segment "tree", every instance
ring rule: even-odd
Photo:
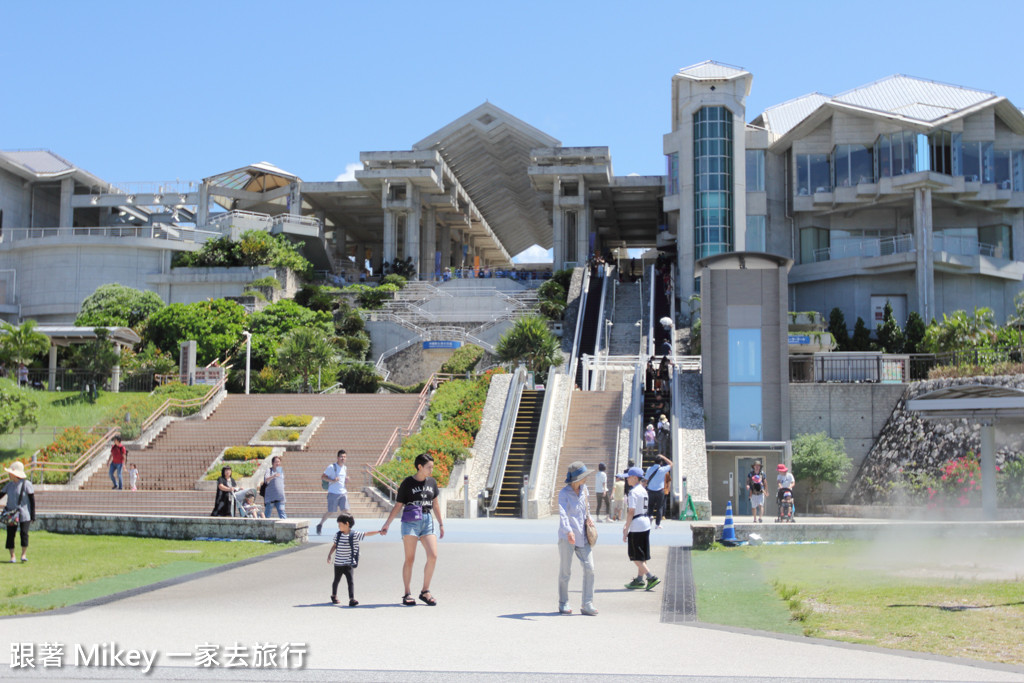
[[[516,363],[523,362],[539,382],[546,382],[547,374],[550,366],[560,364],[562,360],[559,341],[549,329],[544,318],[537,316],[525,316],[517,319],[512,327],[500,339],[496,348],[496,356],[503,362]]]
[[[342,366],[337,376],[339,381],[348,393],[376,393],[380,386],[380,378],[372,365],[361,363],[347,363]]]
[[[866,324],[862,318],[858,317],[856,322],[851,340],[850,339],[849,350],[856,351],[872,351],[872,345],[869,331]]]
[[[102,327],[94,327],[95,338],[84,344],[77,345],[72,351],[72,359],[78,369],[85,374],[89,388],[89,397],[94,401],[98,395],[101,381],[111,374],[112,368],[119,362],[119,355],[115,347],[109,340],[109,331]]]
[[[792,460],[794,477],[805,492],[805,511],[809,511],[813,498],[818,498],[820,504],[820,494],[825,485],[837,485],[843,481],[852,467],[852,462],[846,453],[843,439],[832,439],[823,432],[799,435],[792,443]]]
[[[926,326],[923,319],[918,312],[912,311],[908,316],[905,326],[905,333],[904,352],[911,354],[921,353],[925,350],[923,344],[926,331]]]
[[[883,312],[883,320],[882,325],[877,328],[876,335],[880,349],[885,353],[902,353],[905,344],[903,332],[894,318],[891,304],[887,299]]]
[[[975,307],[972,314],[962,310],[957,310],[951,315],[944,314],[941,322],[934,322],[926,329],[924,344],[931,353],[945,353],[981,347],[991,346],[996,338],[996,328],[993,310],[987,307]]]
[[[0,381],[0,434],[5,434],[23,426],[36,426],[37,420],[38,403],[33,399],[27,391],[18,388],[9,381]]]
[[[311,389],[311,378],[314,373],[330,378],[329,384],[333,384],[338,368],[335,349],[328,334],[321,329],[310,327],[299,327],[288,332],[282,340],[277,355],[277,369],[286,377],[293,377],[297,376],[301,378],[301,391],[306,392]]]
[[[164,302],[155,292],[139,290],[115,283],[100,286],[82,302],[80,313],[76,319],[75,325],[89,327],[112,327],[123,326],[136,328],[151,315],[164,306]]]
[[[268,364],[273,363],[279,344],[286,334],[295,328],[307,327],[320,329],[327,336],[333,334],[333,321],[330,313],[308,309],[291,300],[283,299],[268,306],[250,315],[247,322],[247,329],[252,333],[251,352],[252,369],[257,371]],[[244,357],[240,357],[240,361],[244,364]]]
[[[48,336],[36,330],[37,324],[35,320],[27,319],[20,326],[16,327],[7,322],[0,323],[0,329],[7,333],[0,337],[0,354],[15,364],[22,364],[29,365],[34,358],[48,351],[50,344],[50,340]]]
[[[849,350],[850,344],[850,338],[844,315],[840,308],[836,307],[831,310],[829,317],[829,325],[828,330],[836,342],[838,351],[844,351]]]
[[[180,343],[190,340],[197,341],[197,363],[204,365],[224,357],[244,343],[242,335],[246,320],[244,307],[233,301],[215,299],[186,304],[175,303],[164,307],[152,315],[148,320],[142,335],[144,344],[151,342],[162,351],[178,358]]]

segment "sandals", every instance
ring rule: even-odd
[[[335,604],[339,604],[339,600],[338,599],[335,595],[331,595],[330,598],[331,603]]]
[[[429,606],[436,606],[437,603],[433,596],[431,595],[429,590],[423,590],[419,595],[419,599]]]
[[[416,599],[412,598],[411,594],[407,593],[402,598],[401,604],[405,606],[416,606]]]

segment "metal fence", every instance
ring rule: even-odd
[[[960,366],[981,367],[1002,363],[1020,363],[1024,357],[1024,349],[1017,347],[967,349],[941,354],[935,354],[827,353],[811,355],[793,355],[789,357],[789,382],[794,383],[829,382],[846,383],[900,383],[927,379],[932,368],[947,366]]]

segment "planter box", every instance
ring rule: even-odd
[[[262,441],[261,438],[263,434],[272,429],[297,430],[298,428],[271,426],[271,423],[276,416],[273,416],[267,419],[247,445],[252,446],[264,446],[279,447],[285,450],[304,450],[309,441],[323,422],[325,418],[321,416],[314,416],[310,424],[301,430],[299,439],[296,441]]]
[[[262,460],[252,476],[243,478],[235,478],[241,488],[251,488],[259,490],[255,482],[260,482],[270,463],[275,456],[282,456],[286,449],[279,447],[271,447],[271,453]],[[206,473],[195,484],[195,490],[212,492],[216,490],[217,480],[209,481],[204,478]],[[215,468],[219,470],[222,466],[235,461],[225,461],[223,456],[229,446],[221,451],[208,469]],[[271,444],[260,444],[267,446]]]

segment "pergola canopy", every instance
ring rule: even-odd
[[[70,346],[74,344],[81,344],[96,338],[95,327],[66,326],[54,325],[38,325],[35,330],[48,336],[53,346]],[[129,327],[108,327],[108,340],[130,348],[141,341],[140,336]]]

